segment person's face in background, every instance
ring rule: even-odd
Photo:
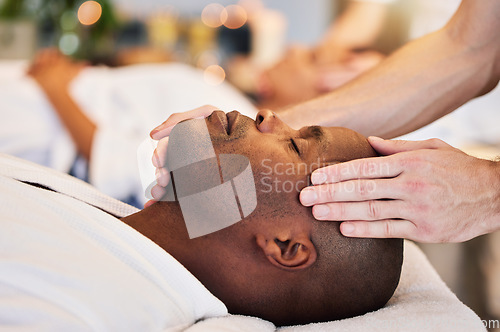
[[[340,59],[321,60],[317,50],[296,46],[289,49],[280,62],[263,72],[258,79],[257,88],[260,106],[276,110],[298,103],[306,101],[340,87],[376,65],[385,57],[376,51],[345,51]]]
[[[263,73],[258,82],[258,93],[262,106],[275,109],[311,99],[319,94],[316,85],[318,74],[313,52],[304,47],[298,46],[294,46],[289,49],[280,62]]]

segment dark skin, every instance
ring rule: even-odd
[[[363,136],[345,128],[329,128],[309,127],[294,131],[269,111],[260,111],[255,121],[234,112],[229,114],[229,135],[224,126],[226,115],[222,112],[215,112],[205,120],[217,154],[228,153],[245,155],[251,162],[257,193],[257,208],[246,219],[219,231],[193,239],[189,238],[178,202],[158,202],[137,213],[122,219],[126,223],[162,247],[194,274],[209,290],[226,304],[230,312],[263,316],[257,309],[264,294],[272,294],[279,284],[291,285],[300,280],[309,269],[313,268],[320,256],[313,240],[317,222],[313,217],[309,208],[302,206],[298,199],[299,191],[307,184],[308,176],[314,168],[320,167],[322,163],[333,163],[377,155]],[[278,323],[287,322],[286,314],[280,314],[280,308],[276,308],[276,316],[263,317]],[[340,245],[347,240],[338,232],[338,225],[329,224]],[[299,299],[302,288],[293,286]],[[291,191],[283,182],[295,186]],[[278,184],[269,190],[269,183]]]
[[[93,140],[97,127],[82,111],[71,95],[69,89],[70,84],[73,80],[87,64],[83,62],[75,62],[54,49],[49,49],[41,52],[36,56],[28,71],[28,73],[40,86],[54,107],[55,111],[71,135],[76,146],[79,152],[86,160],[90,160]]]

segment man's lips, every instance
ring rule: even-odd
[[[238,122],[240,114],[238,111],[232,111],[227,114],[228,130],[228,135],[232,135],[230,134],[233,133],[238,126]]]
[[[226,114],[222,111],[214,111],[211,115],[210,117],[215,116],[216,119],[220,125],[222,130],[225,131],[226,134],[228,134],[229,127],[228,126],[228,122]]]
[[[236,111],[231,112],[226,115],[223,111],[214,111],[212,115],[215,115],[215,117],[220,125],[222,130],[229,136],[237,127],[238,123],[238,119],[240,115],[240,113]]]

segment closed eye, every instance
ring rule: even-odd
[[[292,139],[294,138],[290,139],[290,145],[292,150],[295,151],[300,157],[300,152],[298,147],[294,139]]]

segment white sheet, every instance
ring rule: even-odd
[[[404,261],[400,284],[387,306],[377,311],[353,318],[331,322],[301,326],[285,327],[277,330],[284,332],[304,332],[332,330],[347,331],[486,331],[478,316],[458,300],[454,294],[446,287],[420,250],[411,242],[405,240],[405,248]],[[104,208],[108,206],[115,213],[122,215],[133,213],[135,209],[101,194],[88,185],[68,176],[7,156],[0,156],[0,174],[28,181],[39,182],[61,191],[69,190],[68,194],[81,199],[90,199],[92,204]],[[190,326],[185,330],[189,332],[252,331],[276,331],[275,326],[271,323],[257,318],[233,315],[228,315],[221,317],[205,319]]]

